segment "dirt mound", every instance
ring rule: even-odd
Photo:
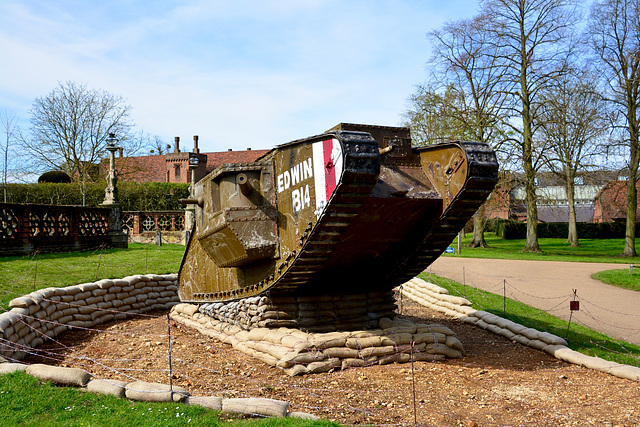
[[[210,339],[172,322],[171,335],[173,384],[187,388],[192,394],[237,397],[266,397],[291,402],[290,410],[307,412],[346,424],[413,424],[416,417],[418,425],[459,426],[474,421],[480,426],[498,425],[577,426],[612,424],[628,426],[640,424],[640,388],[637,383],[561,362],[542,352],[518,344],[473,326],[456,321],[404,299],[397,312],[417,322],[442,324],[452,329],[463,344],[466,352],[463,358],[432,363],[424,362],[355,368],[323,374],[289,377],[277,368],[271,367],[233,349],[228,345]],[[59,337],[58,343],[43,346],[40,357],[29,357],[24,362],[53,364],[86,369],[97,377],[129,381],[133,379],[169,383],[168,356],[168,323],[166,312],[153,316],[102,325],[100,330],[71,332]]]

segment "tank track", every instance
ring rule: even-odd
[[[426,236],[415,252],[389,277],[398,285],[404,283],[422,272],[444,252],[467,222],[487,198],[496,184],[498,175],[498,164],[492,150],[487,144],[474,142],[458,142],[467,154],[469,172],[467,180],[463,188],[443,213],[440,219]]]
[[[274,295],[290,295],[299,293],[299,287],[307,283],[318,273],[323,269],[323,263],[327,261],[332,251],[341,241],[343,235],[356,218],[377,182],[380,169],[378,143],[368,134],[345,132],[341,132],[341,138],[344,149],[344,171],[341,184],[334,194],[323,215],[313,230],[309,227],[300,238],[303,245],[301,252],[297,258],[295,252],[291,257],[294,261],[268,291]]]
[[[377,145],[370,145],[369,140],[358,140],[354,138],[344,142],[346,166],[342,183],[315,230],[307,230],[301,239],[311,236],[306,242],[297,258],[292,254],[294,261],[270,289],[272,295],[291,295],[300,293],[300,286],[307,284],[322,268],[333,250],[340,242],[344,233],[357,217],[365,201],[377,183],[379,171],[379,154]],[[467,155],[469,175],[464,187],[445,210],[440,219],[428,233],[411,256],[391,274],[387,277],[387,281],[395,286],[403,283],[418,275],[440,256],[469,219],[484,202],[493,189],[497,180],[498,164],[491,148],[486,144],[471,142],[460,142],[455,145],[461,146]]]

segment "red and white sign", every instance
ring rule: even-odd
[[[315,212],[317,217],[321,215],[332,195],[341,177],[343,169],[343,155],[340,142],[336,139],[330,139],[313,143],[312,149],[313,155],[313,171],[315,187],[316,204],[316,208]]]

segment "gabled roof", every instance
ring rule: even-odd
[[[116,167],[119,179],[124,181],[147,182],[167,182],[167,160],[168,156],[172,156],[176,153],[169,153],[165,155],[154,155],[116,158]],[[240,163],[253,162],[271,150],[253,150],[233,151],[229,150],[224,152],[200,153],[207,157],[206,168],[206,175],[219,166],[226,163]],[[100,164],[100,173],[103,178],[105,176],[109,166],[109,160],[105,159]],[[188,160],[188,153],[184,153],[185,157],[180,162],[187,164]]]
[[[166,161],[164,155],[153,155],[147,156],[126,157],[116,158],[116,167],[119,179],[124,181],[147,182],[166,182]],[[109,160],[101,162],[100,169],[107,171],[109,166]]]
[[[242,163],[253,162],[270,151],[271,150],[256,150],[234,151],[230,151],[222,152],[204,153],[207,157],[207,174],[223,164],[230,163]]]

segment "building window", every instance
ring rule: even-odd
[[[181,169],[180,165],[176,165],[175,170],[175,175],[176,179],[180,177],[181,175]]]

